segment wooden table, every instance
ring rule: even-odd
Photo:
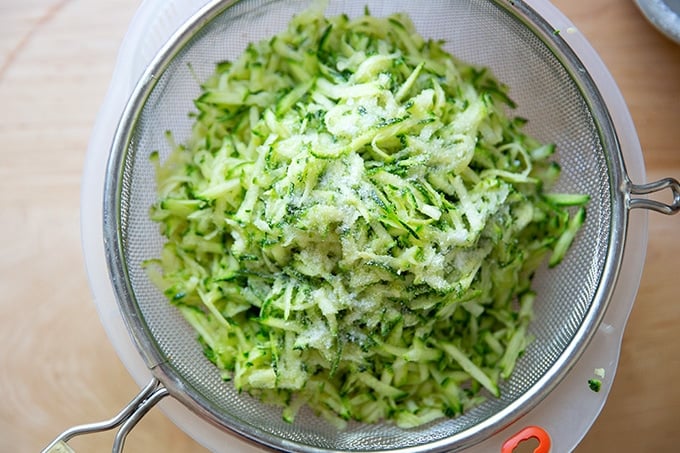
[[[0,271],[0,451],[36,452],[61,430],[74,424],[109,418],[139,390],[119,360],[103,330],[89,292],[80,246],[79,215],[80,177],[91,128],[109,82],[118,46],[139,1],[135,0],[4,0],[0,5]],[[605,408],[577,452],[625,451],[677,451],[680,444],[680,345],[676,339],[680,324],[679,280],[680,276],[680,217],[650,215],[648,252],[640,290],[625,333],[618,373]],[[590,40],[608,66],[628,103],[643,147],[649,180],[670,176],[680,179],[680,47],[663,37],[644,20],[630,0],[558,0],[556,4]],[[143,419],[128,439],[126,452],[171,452],[204,451],[156,409]],[[103,434],[72,441],[72,446],[82,451],[107,451],[113,436]]]

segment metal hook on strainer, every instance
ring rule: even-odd
[[[672,202],[669,204],[658,201],[645,198],[630,198],[629,205],[630,209],[639,208],[643,208],[669,215],[675,214],[680,211],[680,185],[677,180],[670,178],[665,178],[658,181],[638,185],[632,184],[630,187],[630,195],[646,195],[660,192],[666,189],[670,189],[672,194]]]
[[[587,62],[595,59],[591,49],[578,47],[577,36],[555,32],[556,27],[526,1],[431,0],[424,9],[421,3],[407,0],[345,2],[330,0],[328,14],[360,15],[367,3],[372,14],[383,15],[398,11],[410,14],[418,29],[447,42],[452,55],[488,67],[508,85],[533,134],[556,144],[563,173],[560,190],[590,194],[589,216],[569,258],[555,272],[536,275],[540,295],[550,304],[540,304],[532,330],[537,339],[522,358],[513,377],[502,387],[502,398],[489,400],[458,418],[435,422],[422,429],[406,431],[387,425],[352,425],[342,433],[316,417],[306,415],[293,425],[283,422],[277,411],[233,391],[204,357],[192,331],[151,284],[139,263],[157,254],[162,242],[155,224],[148,219],[148,209],[155,196],[154,172],[147,155],[150,149],[168,153],[164,130],[183,131],[190,130],[189,112],[198,89],[195,79],[209,76],[215,62],[234,57],[251,41],[267,38],[284,26],[292,15],[309,6],[310,0],[213,1],[189,20],[160,51],[133,91],[114,135],[100,201],[104,234],[103,249],[118,307],[139,352],[154,377],[141,393],[112,420],[67,430],[44,451],[52,452],[67,448],[66,442],[74,436],[119,427],[113,452],[121,451],[127,433],[155,403],[170,394],[203,419],[266,448],[300,451],[450,451],[471,447],[503,430],[541,403],[564,379],[588,346],[607,310],[618,279],[632,209],[652,210],[667,214],[677,213],[680,207],[679,181],[670,178],[647,184],[632,184],[623,157],[640,155],[621,104],[608,102],[621,96],[606,78],[594,79]],[[673,200],[670,204],[647,199],[645,195],[671,189]],[[547,9],[563,25],[568,21]],[[631,165],[636,180],[641,169]]]

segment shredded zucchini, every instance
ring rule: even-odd
[[[238,389],[284,407],[282,417],[290,422],[304,405],[342,427],[349,419],[369,423],[387,420],[406,428],[457,415],[491,395],[498,396],[500,380],[508,378],[531,338],[528,327],[533,315],[532,275],[548,254],[552,265],[560,262],[583,221],[588,195],[543,194],[558,177],[559,166],[551,160],[555,146],[539,142],[522,131],[526,120],[505,113],[515,107],[505,87],[488,70],[460,62],[443,49],[443,43],[422,38],[406,15],[325,18],[319,7],[296,16],[286,30],[267,41],[250,44],[238,59],[219,63],[195,102],[193,134],[161,163],[158,152],[151,154],[157,169],[158,199],[150,211],[167,240],[160,257],[144,263],[150,276],[195,329],[206,355]]]

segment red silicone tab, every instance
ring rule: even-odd
[[[501,453],[512,453],[515,448],[523,441],[533,438],[537,439],[539,443],[538,447],[534,449],[534,453],[550,453],[551,441],[549,435],[545,430],[537,426],[527,426],[504,442],[501,448]]]

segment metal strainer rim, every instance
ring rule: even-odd
[[[593,304],[569,346],[553,366],[533,387],[504,410],[483,421],[473,433],[462,432],[443,440],[427,444],[426,449],[433,451],[452,447],[463,448],[478,442],[519,417],[540,402],[561,380],[578,359],[592,337],[607,307],[617,279],[625,241],[627,222],[624,188],[628,182],[616,133],[605,104],[596,86],[574,52],[553,31],[552,27],[530,7],[523,2],[503,2],[496,0],[497,5],[516,14],[520,19],[554,49],[559,50],[556,54],[577,84],[595,117],[607,156],[608,174],[612,181],[609,185],[611,193],[611,229],[604,268]],[[136,303],[134,293],[129,282],[127,266],[123,257],[124,238],[120,230],[121,180],[124,171],[123,164],[131,142],[133,128],[148,97],[158,81],[157,75],[163,72],[179,50],[207,23],[238,1],[213,1],[196,14],[169,42],[159,53],[136,87],[124,112],[115,136],[107,171],[104,196],[104,238],[111,278],[127,327],[147,365],[173,396],[202,417],[242,436],[273,448],[300,449],[300,445],[272,438],[264,432],[253,436],[250,427],[235,423],[228,426],[221,420],[216,420],[209,402],[200,397],[198,401],[159,351]],[[392,451],[422,451],[421,446]]]

